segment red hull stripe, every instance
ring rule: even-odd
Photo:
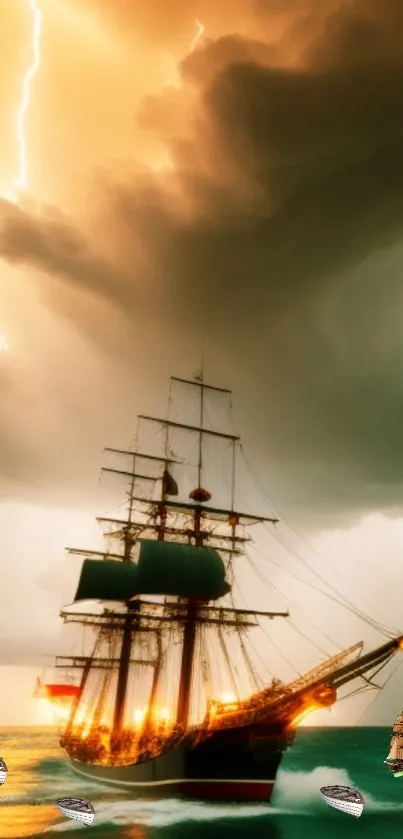
[[[196,797],[205,799],[257,801],[270,800],[274,787],[274,781],[247,781],[243,780],[237,781],[229,780],[215,781],[195,780],[191,782],[184,781],[179,784],[178,791],[190,797]]]

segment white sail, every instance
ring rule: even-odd
[[[393,737],[391,741],[389,753],[387,757],[387,760],[393,760],[397,759],[398,755],[397,756],[398,747],[397,738]]]
[[[403,760],[403,737],[399,737],[393,736],[391,741],[389,754],[388,755],[387,760]]]

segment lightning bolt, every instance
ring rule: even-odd
[[[191,42],[190,47],[190,53],[193,53],[199,41],[202,37],[205,31],[205,27],[197,18],[195,21],[197,27],[197,31]],[[175,88],[179,90],[182,88],[182,84],[179,78],[172,78],[165,81],[165,86]]]
[[[205,26],[197,19],[196,20],[197,32],[193,39],[191,43],[191,47],[190,51],[193,53],[199,41],[203,35],[205,30]]]
[[[32,79],[38,71],[40,66],[40,42],[42,26],[42,13],[35,0],[27,0],[30,9],[33,15],[32,48],[33,56],[32,62],[24,75],[22,87],[22,97],[17,116],[18,165],[18,176],[16,180],[16,184],[17,189],[27,190],[27,165],[26,142],[24,127],[24,120],[30,104],[30,91]]]

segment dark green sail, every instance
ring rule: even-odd
[[[205,600],[215,600],[225,595],[231,589],[225,578],[225,569],[222,559],[216,550],[210,548],[179,544],[170,542],[149,540],[141,540],[140,555],[138,565],[138,578],[139,592],[143,594],[163,594],[194,598]]]
[[[151,540],[140,540],[139,564],[110,561],[85,560],[82,568],[75,601],[91,599],[104,600],[126,601],[139,594],[179,596],[204,600],[215,600],[223,596],[231,589],[225,578],[225,567],[219,554],[215,549]]]
[[[138,570],[136,564],[107,560],[102,561],[86,559],[83,564],[76,594],[74,600],[98,600],[125,601],[138,594]]]

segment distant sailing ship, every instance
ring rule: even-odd
[[[128,480],[128,505],[119,517],[98,519],[107,527],[105,551],[68,548],[69,553],[85,557],[73,604],[60,612],[66,624],[79,623],[93,633],[91,654],[57,657],[55,666],[82,672],[80,684],[71,702],[70,713],[59,740],[77,774],[147,795],[184,795],[205,799],[270,800],[283,752],[292,742],[297,724],[310,711],[331,706],[336,700],[337,688],[387,662],[403,644],[397,637],[364,656],[358,643],[288,684],[276,679],[264,684],[252,662],[250,633],[266,619],[287,619],[289,613],[236,607],[234,597],[239,564],[245,560],[250,526],[264,522],[270,528],[278,519],[240,510],[236,495],[240,438],[212,423],[206,400],[223,400],[230,406],[230,391],[204,383],[202,375],[189,380],[172,377],[168,419],[140,415],[141,428],[158,429],[159,450],[146,448],[137,440],[135,450],[105,449],[109,456],[118,457],[125,467],[104,469]],[[172,417],[173,390],[188,394],[189,422],[178,422]],[[76,611],[79,601],[89,601],[85,611]]]
[[[390,771],[394,777],[399,777],[403,776],[403,712],[397,715],[393,729],[392,739],[391,740],[389,753],[387,758],[384,762],[387,764]]]

